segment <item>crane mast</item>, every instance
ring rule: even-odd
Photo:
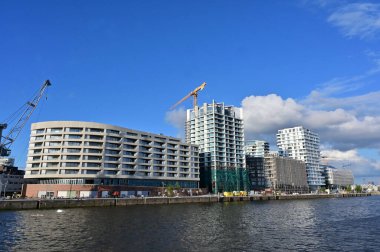
[[[46,80],[34,98],[26,103],[26,108],[22,113],[17,122],[3,138],[2,135],[2,131],[7,128],[8,124],[4,123],[0,124],[0,157],[3,156],[9,156],[10,154],[10,147],[16,139],[20,133],[22,129],[36,108],[47,87],[51,86],[50,80]]]
[[[193,96],[193,107],[195,108],[197,106],[197,102],[198,92],[202,90],[203,90],[206,85],[206,82],[203,82],[203,83],[187,95],[184,97],[169,109],[173,109],[186,100],[191,96]]]

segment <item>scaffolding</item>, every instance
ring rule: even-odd
[[[212,184],[212,188],[214,193],[221,192],[244,191],[249,191],[249,180],[247,170],[243,168],[238,168],[234,169],[212,169],[211,172]]]

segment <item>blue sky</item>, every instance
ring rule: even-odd
[[[205,80],[208,86],[199,94],[199,102],[209,102],[213,99],[245,108],[246,139],[262,138],[273,143],[278,128],[304,125],[320,134],[324,152],[333,160],[349,160],[358,182],[374,180],[380,184],[380,111],[378,104],[380,96],[379,80],[380,70],[380,4],[375,1],[296,1],[151,1],[0,1],[0,88],[1,99],[0,120],[4,120],[33,95],[46,79],[50,79],[53,85],[48,92],[48,100],[43,100],[13,147],[13,154],[19,166],[24,167],[31,122],[50,120],[76,120],[101,122],[146,131],[176,136],[182,131],[184,109],[191,107],[191,99],[174,111],[168,111],[171,106]]]

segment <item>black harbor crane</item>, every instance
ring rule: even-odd
[[[46,90],[51,84],[49,80],[46,80],[37,93],[32,99],[31,101],[26,102],[22,108],[19,119],[18,119],[16,124],[9,130],[7,134],[3,136],[3,130],[8,127],[8,122],[0,123],[0,157],[9,156],[11,152],[10,148],[11,146],[18,136],[26,123],[36,108],[41,98]]]

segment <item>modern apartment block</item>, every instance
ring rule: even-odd
[[[201,187],[208,187],[213,193],[225,191],[243,190],[247,179],[245,167],[244,148],[244,130],[242,109],[231,106],[225,106],[224,103],[217,103],[214,101],[210,104],[205,103],[201,106],[197,106],[193,109],[187,109],[186,134],[186,142],[199,145],[201,178]]]
[[[264,157],[264,167],[266,182],[266,187],[271,188],[276,191],[279,191],[289,193],[307,193],[309,189],[308,186],[306,172],[306,167],[304,162],[300,160],[296,160],[291,158],[285,157],[281,157],[277,154],[269,154]]]
[[[72,121],[51,121],[32,124],[25,178],[38,179],[39,185],[28,185],[28,189],[34,187],[26,192],[27,196],[43,195],[64,197],[72,193],[73,185],[78,189],[85,192],[76,192],[76,196],[91,196],[100,187],[109,186],[107,191],[132,191],[126,194],[133,194],[133,191],[149,190],[149,188],[177,185],[183,188],[199,188],[199,157],[198,146],[181,142],[178,138],[138,131],[100,123]],[[103,192],[103,196],[107,194]]]
[[[325,186],[325,181],[322,175],[322,169],[320,166],[320,142],[318,134],[313,132],[312,131],[301,126],[289,128],[278,130],[277,139],[277,145],[280,150],[286,152],[289,157],[305,162],[306,166],[307,178],[308,183],[311,190],[316,190],[321,186]]]
[[[252,140],[246,142],[244,148],[245,154],[250,156],[257,157],[264,157],[264,155],[269,153],[270,150],[269,143],[265,141],[259,140]]]
[[[338,189],[341,187],[345,187],[350,186],[354,184],[354,177],[351,170],[345,169],[338,169],[332,166],[328,165],[321,165],[324,170],[324,174],[326,179],[326,186],[330,189]]]

